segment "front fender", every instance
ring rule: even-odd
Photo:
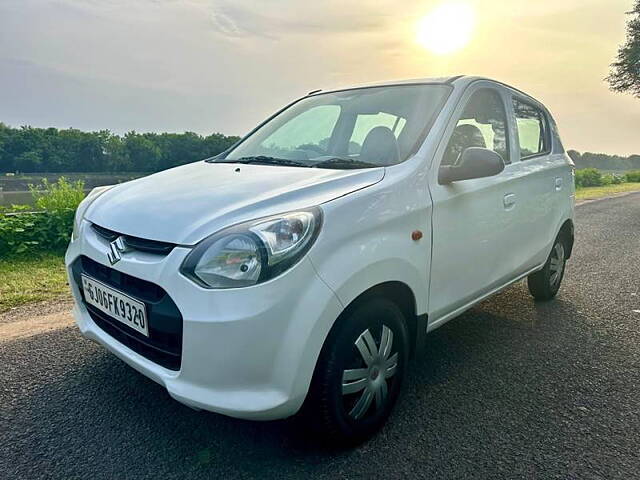
[[[390,174],[379,184],[322,205],[325,214],[322,231],[309,255],[319,275],[334,292],[345,307],[364,292],[379,284],[392,281],[404,283],[412,290],[416,301],[416,314],[421,315],[428,311],[429,276],[431,259],[431,200],[419,174],[409,177]],[[412,231],[422,231],[422,238],[417,241],[412,239]]]
[[[347,306],[364,292],[378,285],[389,282],[399,282],[408,286],[414,294],[416,301],[416,311],[424,313],[427,308],[427,296],[418,294],[429,290],[425,275],[405,259],[397,257],[377,261],[367,265],[356,265],[360,269],[349,276],[341,278],[327,274],[325,267],[329,269],[347,265],[353,257],[346,249],[343,253],[338,253],[333,261],[324,262],[325,268],[321,268],[317,268],[319,275],[335,293],[342,304]],[[330,265],[335,262],[333,267]]]

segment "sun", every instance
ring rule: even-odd
[[[465,2],[451,1],[442,4],[434,9],[418,22],[416,39],[419,44],[433,53],[439,55],[447,55],[463,49],[470,42],[475,26],[476,15],[472,6]]]

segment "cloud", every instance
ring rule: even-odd
[[[222,35],[230,37],[244,37],[255,36],[269,38],[276,38],[276,36],[269,32],[281,30],[283,21],[276,18],[270,18],[266,16],[254,13],[248,9],[238,8],[237,6],[228,4],[223,4],[212,8],[211,19],[215,30]]]
[[[301,5],[293,0],[285,0],[273,3],[256,5],[246,1],[239,0],[232,3],[228,1],[216,1],[211,4],[211,19],[215,30],[222,35],[230,37],[260,37],[274,39],[294,34],[300,35],[322,33],[352,33],[375,32],[384,29],[395,9],[384,8],[384,1],[381,8],[372,9],[360,4],[347,4],[330,0],[324,2],[319,6]]]

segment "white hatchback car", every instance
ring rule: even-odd
[[[522,92],[498,82],[475,76],[413,81],[312,93],[282,109],[227,151],[214,158],[189,164],[116,186],[97,188],[80,204],[66,258],[75,304],[74,314],[82,335],[98,342],[140,372],[164,386],[172,397],[187,405],[245,419],[267,420],[288,417],[300,411],[320,430],[353,442],[368,437],[384,423],[396,401],[409,358],[423,347],[425,335],[488,296],[527,276],[530,291],[536,299],[551,299],[557,292],[574,242],[574,196],[573,165],[562,146],[554,120],[543,105]]]

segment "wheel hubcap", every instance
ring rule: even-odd
[[[393,331],[383,324],[379,345],[374,339],[369,329],[364,330],[354,343],[365,366],[364,368],[348,369],[343,370],[342,387],[343,396],[356,394],[360,395],[348,414],[356,420],[363,417],[369,410],[374,401],[376,410],[382,409],[386,402],[388,394],[388,382],[396,373],[398,361],[398,353],[391,354],[393,343]]]
[[[565,252],[564,247],[561,243],[557,243],[554,248],[551,254],[549,272],[550,270],[550,282],[551,286],[555,288],[558,284],[561,278],[565,263]]]

